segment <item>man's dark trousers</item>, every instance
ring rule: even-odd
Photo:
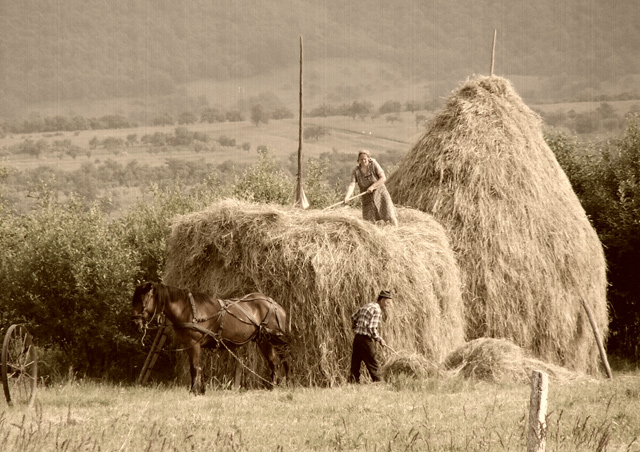
[[[361,362],[364,362],[373,382],[374,381],[382,381],[382,377],[381,370],[375,354],[375,341],[367,335],[362,335],[356,334],[353,343],[353,349],[351,363],[351,373],[350,377],[351,381],[359,382]]]

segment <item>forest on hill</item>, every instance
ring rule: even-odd
[[[534,2],[498,0],[466,0],[451,2],[444,0],[409,0],[394,4],[379,0],[313,2],[309,0],[266,0],[259,2],[244,0],[192,0],[177,2],[166,0],[114,0],[107,2],[80,0],[0,2],[0,116],[17,115],[33,104],[74,99],[86,102],[113,97],[147,97],[176,94],[184,84],[205,79],[221,81],[267,74],[298,61],[298,36],[304,36],[306,61],[319,62],[340,58],[351,61],[372,60],[398,70],[408,79],[431,81],[446,79],[458,81],[472,74],[488,72],[493,30],[498,29],[496,71],[505,76],[523,75],[544,78],[544,95],[567,98],[579,93],[604,91],[612,82],[618,90],[633,89],[633,76],[640,73],[640,63],[635,54],[640,45],[640,9],[633,0],[598,2],[541,0]]]

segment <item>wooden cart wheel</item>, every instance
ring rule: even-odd
[[[35,399],[37,379],[37,361],[36,350],[32,343],[32,339],[30,334],[24,325],[19,324],[10,326],[5,335],[2,348],[2,362],[1,375],[4,392],[7,403],[12,406],[16,403],[32,405]]]

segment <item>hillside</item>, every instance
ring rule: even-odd
[[[146,99],[161,95],[185,95],[184,87],[202,80],[221,82],[260,77],[297,64],[299,35],[305,37],[305,61],[325,68],[317,74],[343,87],[344,101],[351,101],[349,88],[360,87],[358,70],[345,74],[343,67],[322,62],[347,61],[358,68],[362,61],[378,62],[373,86],[402,81],[430,86],[436,92],[474,73],[487,73],[489,68],[492,33],[497,28],[496,72],[507,77],[530,76],[543,80],[530,94],[563,99],[579,93],[634,89],[634,75],[640,73],[636,50],[640,45],[640,9],[633,0],[598,2],[541,0],[536,2],[491,0],[449,2],[445,0],[409,0],[395,4],[378,0],[312,2],[308,0],[265,0],[257,3],[249,0],[190,0],[178,3],[167,0],[114,0],[107,2],[80,0],[26,0],[18,2],[0,1],[0,116],[23,114],[43,102],[81,101],[85,105],[102,99],[135,97]],[[215,94],[200,92],[215,104]],[[265,92],[278,87],[262,87]]]

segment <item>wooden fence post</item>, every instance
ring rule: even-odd
[[[548,374],[542,371],[534,370],[531,377],[531,387],[527,444],[527,452],[544,452],[546,447],[546,419],[548,388]]]

